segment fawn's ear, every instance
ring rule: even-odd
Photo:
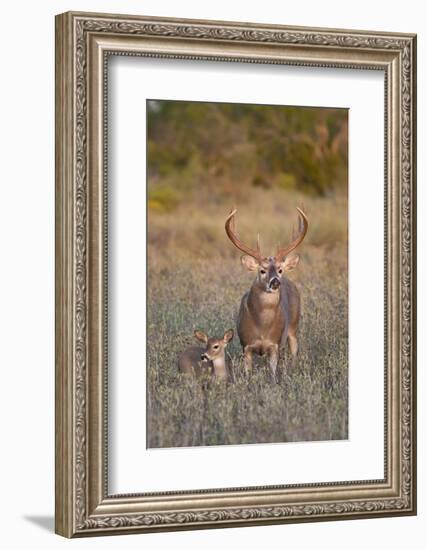
[[[299,255],[291,255],[293,256],[286,257],[286,259],[282,262],[281,266],[284,271],[290,271],[292,270],[298,265],[299,261]]]
[[[257,261],[252,257],[248,255],[245,255],[241,257],[241,261],[248,271],[255,271],[257,270],[259,265]]]
[[[233,329],[230,329],[226,331],[223,337],[225,344],[227,344],[233,339],[234,333]]]
[[[208,336],[203,331],[195,330],[194,333],[195,338],[201,342],[206,344],[208,341]]]

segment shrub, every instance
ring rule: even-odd
[[[149,209],[161,212],[170,212],[174,210],[179,203],[179,198],[177,193],[169,184],[164,186],[152,189],[148,193],[148,205]]]

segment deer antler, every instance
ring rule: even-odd
[[[297,207],[297,210],[299,214],[299,228],[296,236],[288,246],[282,248],[278,248],[276,255],[277,259],[281,260],[285,257],[301,243],[305,236],[307,232],[308,226],[308,220],[306,215],[301,209]]]
[[[252,257],[260,263],[261,263],[262,259],[261,250],[260,251],[259,237],[257,243],[257,248],[253,249],[244,244],[241,240],[237,234],[235,230],[235,215],[238,209],[233,209],[230,213],[226,220],[225,225],[225,230],[229,238],[234,245],[240,250],[246,254]]]

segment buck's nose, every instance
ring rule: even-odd
[[[202,354],[201,356],[201,360],[203,361],[207,361],[208,359],[207,355],[206,354]]]
[[[277,290],[281,284],[279,278],[275,277],[271,279],[269,283],[269,287],[274,290]]]

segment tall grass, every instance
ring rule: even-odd
[[[309,232],[299,251],[302,261],[290,276],[298,285],[302,301],[302,315],[299,333],[300,350],[292,369],[284,370],[289,361],[288,353],[283,353],[278,367],[282,373],[279,383],[273,383],[265,361],[261,358],[250,377],[244,376],[241,346],[236,337],[228,349],[235,379],[233,384],[211,381],[207,384],[185,378],[177,371],[177,356],[187,345],[194,344],[192,334],[196,327],[213,336],[221,336],[227,328],[234,328],[241,297],[251,284],[252,275],[244,271],[239,261],[239,255],[226,238],[223,223],[230,206],[220,201],[199,200],[182,204],[172,213],[161,213],[156,210],[149,212],[149,249],[147,407],[149,447],[166,447],[344,439],[348,438],[347,205],[346,196],[338,194],[325,198],[303,197],[296,192],[280,190],[266,191],[252,188],[249,195],[239,202],[238,229],[244,239],[253,242],[259,231],[263,248],[267,254],[289,238],[292,221],[296,220],[295,207],[303,203],[310,220]]]

